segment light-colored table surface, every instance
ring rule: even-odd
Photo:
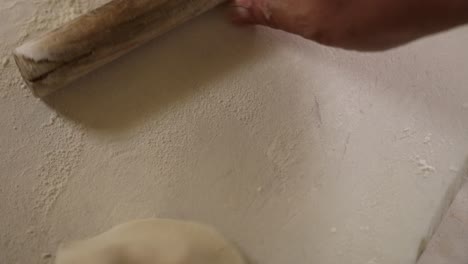
[[[468,263],[468,184],[465,183],[462,188],[456,196],[452,204],[446,213],[441,223],[418,262],[418,264],[464,264]]]
[[[463,28],[384,53],[361,54],[326,48],[290,35],[263,29],[237,29],[226,22],[221,9],[202,17],[150,44],[44,101],[35,100],[21,85],[12,61],[6,62],[0,75],[0,263],[46,263],[53,260],[41,257],[46,253],[53,253],[60,242],[90,236],[127,220],[156,216],[195,220],[214,225],[238,245],[254,264],[312,263],[387,264],[413,264],[453,182],[463,176],[468,156],[468,30]],[[54,26],[91,6],[84,1],[25,1],[1,0],[0,5],[0,57],[5,58],[21,38],[29,38],[38,30]]]

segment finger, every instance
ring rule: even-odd
[[[271,22],[271,12],[269,8],[267,0],[234,0],[232,3],[231,14],[231,18],[235,23],[240,24],[259,24],[264,25],[273,26]]]
[[[257,24],[256,23],[253,16],[252,16],[251,12],[248,8],[241,6],[236,6],[233,4],[229,10],[230,14],[230,18],[233,23],[240,25],[253,24]]]

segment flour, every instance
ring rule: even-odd
[[[5,99],[9,97],[12,92],[24,87],[23,81],[14,65],[10,62],[11,51],[15,48],[19,46],[30,37],[35,37],[58,27],[97,6],[107,1],[104,0],[93,1],[83,0],[44,0],[46,1],[35,0],[32,4],[34,7],[34,12],[26,22],[18,25],[17,36],[15,40],[8,43],[4,42],[0,49],[0,64],[4,70],[1,76],[2,83],[0,85],[5,86],[3,83],[8,83],[8,88],[0,91],[0,98]],[[20,6],[13,4],[5,7],[8,12],[15,13]],[[30,95],[24,95],[27,99]],[[9,2],[14,3],[14,1]]]
[[[424,159],[420,159],[420,157],[417,161],[417,164],[420,171],[424,173],[430,173],[435,172],[435,168],[433,166],[429,165],[427,161]]]
[[[404,135],[399,136],[398,139],[401,140],[409,138],[412,136],[411,129],[410,127],[407,127],[403,129],[402,132],[403,132],[402,134]]]
[[[57,113],[53,113],[49,118],[48,122],[46,123],[44,123],[40,126],[43,128],[50,127],[57,121],[58,117]]]
[[[28,32],[25,34],[37,34],[41,32],[57,28],[88,11],[99,2],[104,2],[102,1],[70,0],[47,0],[45,1],[35,1],[36,10],[32,17],[28,23]],[[95,4],[91,4],[92,2],[96,2]]]
[[[456,173],[451,173],[422,182],[418,177],[408,179],[408,173],[419,173],[417,162],[403,160],[408,153],[424,153],[427,166],[437,166],[437,171],[447,171],[450,163],[464,159],[466,120],[450,107],[435,107],[441,102],[451,101],[450,96],[461,94],[459,74],[424,78],[415,82],[414,76],[421,67],[440,72],[453,72],[453,65],[466,65],[462,51],[437,52],[440,46],[457,46],[459,40],[436,46],[423,41],[420,48],[414,50],[403,48],[387,54],[363,56],[332,49],[324,49],[312,43],[277,32],[233,28],[225,21],[223,11],[200,18],[120,60],[68,90],[59,93],[44,101],[27,97],[12,58],[0,75],[1,112],[0,141],[0,199],[0,263],[48,263],[56,256],[43,261],[41,253],[54,252],[60,242],[78,239],[101,231],[119,222],[155,215],[197,220],[215,225],[259,263],[343,263],[351,259],[362,264],[376,256],[388,255],[387,249],[392,248],[391,256],[377,260],[379,264],[404,263],[413,258],[419,240],[432,219],[432,204],[439,201]],[[72,1],[23,0],[11,11],[25,17],[10,21],[0,14],[1,30],[7,27],[16,35],[2,38],[0,62],[23,40],[29,40],[73,18],[75,11],[66,11]],[[433,156],[422,143],[428,131],[433,132],[432,143],[436,143],[436,134],[452,139],[457,147],[435,146]],[[340,154],[348,131],[353,133],[354,147],[349,147],[345,160]],[[319,97],[324,123],[318,128],[313,96]],[[361,106],[367,109],[363,116],[348,110],[359,108],[354,99],[360,89]],[[98,1],[75,1],[83,11]],[[439,54],[447,57],[429,64],[413,58],[438,58]],[[392,141],[394,135],[402,136],[406,125],[409,136],[405,141]],[[437,114],[430,116],[426,103],[432,104]],[[305,59],[291,63],[290,58],[298,56]],[[405,236],[391,236],[404,228]],[[438,93],[441,82],[448,93]],[[369,232],[359,225],[372,227]],[[37,15],[36,25],[30,18]],[[13,0],[4,0],[0,6]]]
[[[371,229],[367,226],[361,226],[359,229],[362,231],[368,231]]]
[[[432,134],[430,133],[429,133],[425,136],[424,140],[424,144],[429,144],[431,141]]]
[[[29,228],[26,232],[26,234],[31,235],[35,233],[35,232],[34,228]]]
[[[83,147],[83,139],[84,133],[81,128],[58,118],[57,114],[52,114],[46,126],[51,128],[52,132],[47,134],[54,139],[47,148],[51,150],[44,153],[44,158],[45,162],[36,170],[36,176],[39,180],[39,184],[32,189],[37,198],[34,202],[34,209],[36,210],[40,221],[47,217],[55,202],[66,186],[73,172],[80,160]]]
[[[9,64],[9,58],[4,58],[2,61],[2,66],[5,67]]]
[[[15,50],[16,54],[20,54],[26,58],[30,60],[39,61],[46,60],[51,58],[54,59],[51,54],[47,49],[47,48],[42,47],[39,45],[37,45],[35,41],[31,41],[19,47]]]

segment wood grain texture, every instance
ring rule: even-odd
[[[138,47],[152,39],[161,35],[190,19],[195,17],[219,4],[225,0],[138,0],[134,1],[122,0],[113,0],[107,4],[80,17],[51,32],[44,35],[17,48],[14,52],[15,61],[23,77],[36,96],[43,97],[109,62]]]

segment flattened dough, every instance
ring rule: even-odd
[[[60,247],[56,259],[56,264],[177,264],[246,264],[237,250],[215,230],[206,226],[190,222],[162,219],[149,219],[131,222],[117,226],[106,232],[90,239],[71,243]]]

